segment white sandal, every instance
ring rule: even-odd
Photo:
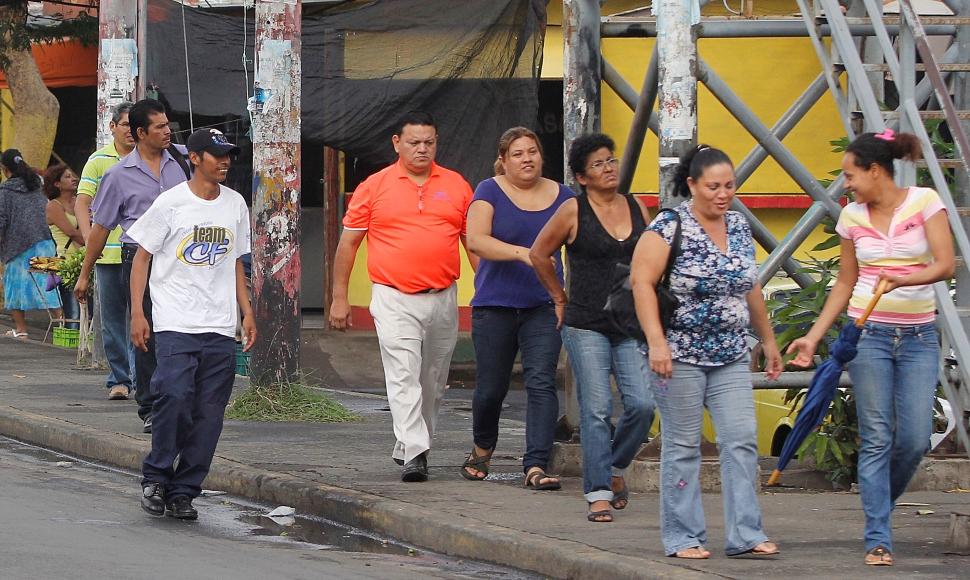
[[[21,333],[16,331],[15,328],[7,331],[4,335],[5,337],[17,339],[24,340],[28,339],[28,332],[23,332]]]

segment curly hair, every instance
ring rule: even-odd
[[[615,152],[615,142],[608,136],[601,133],[594,133],[582,136],[573,141],[570,147],[568,157],[568,164],[570,169],[574,176],[584,175],[586,170],[586,164],[590,156],[596,151],[603,148],[607,148],[611,153]]]

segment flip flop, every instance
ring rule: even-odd
[[[764,557],[778,555],[780,551],[775,543],[769,540],[767,540],[750,549],[736,554],[731,554],[732,557],[745,555],[750,556]],[[769,549],[757,549],[765,544],[768,544],[772,547]]]
[[[682,559],[710,559],[710,553],[702,546],[694,546],[676,552],[669,557],[672,557]]]
[[[474,447],[473,449],[461,467],[460,472],[465,479],[472,481],[482,481],[486,479],[489,473],[490,467],[490,461],[492,456],[493,450],[484,455],[477,455]],[[481,476],[477,476],[470,473],[467,469],[469,467],[481,473]]]
[[[892,554],[884,546],[879,546],[866,553],[864,561],[865,565],[880,566],[892,566],[894,562]]]
[[[527,472],[524,486],[537,491],[550,490],[557,490],[561,489],[561,482],[558,477],[547,474],[541,467],[532,467]],[[554,481],[544,483],[540,483],[544,479],[550,479]]]
[[[29,338],[28,333],[26,332],[18,332],[12,329],[4,333],[5,337],[17,339],[21,340],[25,340]]]

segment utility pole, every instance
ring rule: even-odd
[[[600,5],[598,0],[563,0],[563,25],[564,47],[563,65],[564,151],[566,155],[564,162],[564,182],[575,191],[581,191],[568,166],[568,152],[573,141],[580,136],[600,130],[601,116],[601,82],[602,78],[600,44]],[[577,431],[579,424],[579,408],[571,368],[567,363],[565,367],[565,417],[560,419],[561,430]]]
[[[253,96],[250,101],[254,150],[253,239],[253,299],[259,336],[253,350],[251,376],[256,385],[267,385],[299,380],[301,311],[300,306],[301,259],[300,252],[300,220],[301,49],[301,0],[262,0],[256,4],[256,70]]]
[[[139,10],[135,3],[124,0],[101,0],[99,7],[99,52],[97,98],[97,148],[103,147],[113,140],[109,127],[114,107],[123,101],[135,101],[137,79],[142,76],[138,64],[138,54],[142,52],[138,48],[137,30],[139,19]],[[78,348],[78,365],[101,369],[107,365],[101,336],[100,303],[92,299],[91,326],[96,337],[90,344],[82,338],[80,345],[88,344],[88,349]]]
[[[659,87],[658,92],[660,206],[666,208],[679,204],[683,200],[674,194],[673,177],[680,157],[696,144],[697,134],[697,82],[696,78],[697,56],[695,39],[693,35],[691,4],[696,0],[656,0],[658,63]]]

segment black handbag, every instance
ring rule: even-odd
[[[614,266],[612,286],[604,308],[606,314],[613,327],[623,335],[646,343],[646,338],[637,317],[630,279],[630,264],[618,263]],[[667,331],[680,302],[670,289],[670,273],[680,249],[681,237],[681,224],[679,214],[671,209],[666,211],[672,211],[676,225],[667,264],[656,289],[661,324],[663,329]]]

